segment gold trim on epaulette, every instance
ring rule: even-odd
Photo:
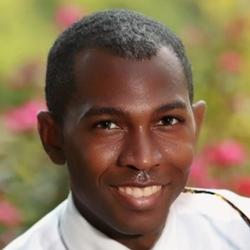
[[[232,202],[222,195],[218,193],[208,190],[197,189],[195,188],[185,187],[183,191],[185,193],[202,194],[200,193],[205,194],[213,195],[221,199],[231,206],[234,210],[236,210],[244,221],[248,226],[250,229],[250,218],[234,204]]]

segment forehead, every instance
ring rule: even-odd
[[[78,53],[75,59],[74,76],[75,74],[76,89],[73,100],[74,103],[78,103],[85,104],[89,106],[95,105],[102,106],[115,106],[127,108],[134,107],[153,107],[166,102],[181,98],[188,102],[188,95],[187,84],[181,64],[175,54],[168,48],[162,47],[156,55],[149,59],[139,60],[125,59],[99,49],[89,49]]]

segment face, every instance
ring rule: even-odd
[[[62,139],[57,142],[60,149],[60,154],[53,152],[53,146],[49,153],[54,162],[60,163],[66,160],[69,172],[72,192],[76,204],[80,212],[95,226],[110,235],[141,235],[159,232],[164,225],[170,205],[177,197],[185,186],[194,153],[194,147],[199,126],[203,116],[204,104],[198,103],[192,106],[189,100],[186,80],[181,66],[177,58],[172,51],[163,47],[156,56],[145,60],[134,60],[124,59],[96,49],[81,52],[76,56],[75,72],[77,87],[66,112],[63,125],[60,129]],[[56,139],[47,140],[40,129],[41,136],[45,145],[56,141]],[[48,131],[54,131],[51,124],[47,126],[41,117],[40,127],[48,127]]]

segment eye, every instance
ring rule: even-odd
[[[173,116],[165,116],[156,124],[159,126],[173,126],[181,122],[181,120]]]
[[[100,121],[97,123],[95,125],[96,128],[108,130],[114,129],[118,129],[119,127],[113,122],[109,120],[103,120],[105,121]]]

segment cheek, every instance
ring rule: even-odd
[[[170,153],[171,157],[175,163],[175,167],[179,169],[181,171],[185,173],[188,173],[192,163],[194,157],[195,151],[195,135],[193,126],[191,126],[186,128],[183,132],[181,137],[177,138],[176,137],[176,141],[172,143],[172,147],[170,147]]]
[[[116,161],[118,148],[115,144],[105,144],[98,142],[94,140],[88,140],[88,138],[76,138],[67,144],[67,150],[66,148],[67,156],[67,163],[72,176],[76,178],[84,178],[90,184],[100,185],[100,179],[105,172],[112,166],[114,166]]]
[[[194,147],[192,143],[188,142],[184,142],[178,143],[179,142],[175,142],[173,143],[169,143],[169,145],[165,145],[164,152],[166,160],[170,166],[178,172],[180,172],[183,174],[188,174],[193,160],[194,154]]]
[[[117,147],[111,144],[112,145],[106,145],[90,144],[86,147],[85,147],[84,151],[81,156],[83,164],[87,166],[92,169],[92,171],[97,173],[98,172],[100,176],[106,172],[111,167],[115,166],[117,157]]]
[[[164,150],[166,151],[165,158],[165,165],[168,169],[168,173],[171,178],[172,184],[171,191],[172,189],[171,202],[173,202],[174,201],[186,185],[188,178],[190,169],[194,155],[194,151],[193,144],[189,143],[172,143]]]

